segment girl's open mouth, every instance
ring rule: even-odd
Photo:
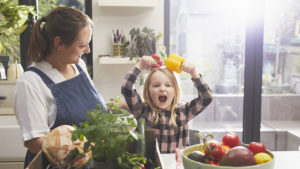
[[[159,96],[159,101],[162,102],[166,102],[167,98],[167,96]]]

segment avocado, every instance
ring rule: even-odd
[[[242,146],[238,146],[233,148],[232,148],[221,158],[220,162],[220,166],[245,166],[256,165],[256,162],[253,153],[247,148]]]
[[[203,153],[200,151],[195,151],[191,152],[188,156],[188,158],[199,162],[205,163],[205,158],[206,160],[204,153]]]

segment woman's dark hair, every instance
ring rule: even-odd
[[[29,58],[31,62],[39,62],[46,59],[53,50],[54,48],[54,38],[58,36],[62,38],[62,43],[66,45],[66,46],[70,46],[76,39],[79,31],[86,26],[92,26],[92,21],[87,15],[82,12],[70,7],[58,7],[54,9],[45,17],[38,19],[34,26],[29,47],[28,54]]]

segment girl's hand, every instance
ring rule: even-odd
[[[140,60],[135,66],[139,69],[141,70],[146,69],[151,69],[153,65],[156,65],[157,64],[153,58],[151,57],[153,56],[143,56]]]
[[[193,64],[188,62],[184,62],[181,66],[181,69],[185,72],[191,75],[193,79],[194,78],[198,78],[200,77],[196,70],[194,65]]]

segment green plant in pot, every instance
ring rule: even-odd
[[[127,55],[130,56],[130,60],[131,60],[135,57],[141,57],[147,55],[147,56],[151,56],[152,54],[156,54],[160,56],[162,59],[167,58],[166,49],[164,45],[161,41],[163,34],[161,33],[156,34],[155,30],[151,28],[145,27],[143,29],[137,28],[132,28],[129,33],[130,37],[130,43],[128,40],[125,47]],[[143,73],[144,74],[138,77],[139,85],[136,86],[139,93],[142,94],[143,86],[145,78],[145,74]]]
[[[27,27],[26,21],[27,21],[29,13],[35,15],[34,6],[18,5],[16,0],[0,0],[0,55],[6,55],[10,57],[12,61],[19,58],[18,50],[19,36]]]
[[[73,140],[79,139],[82,140],[85,136],[88,141],[84,144],[84,151],[88,151],[91,150],[94,163],[94,168],[101,168],[101,164],[106,167],[111,166],[111,168],[121,168],[125,169],[134,168],[140,168],[141,164],[145,163],[145,159],[143,155],[127,152],[127,144],[139,139],[138,138],[138,134],[135,130],[137,123],[134,117],[126,110],[117,107],[120,101],[117,97],[115,104],[107,104],[108,110],[104,110],[98,105],[97,109],[91,110],[87,112],[88,120],[83,122],[78,126],[74,126],[75,130],[72,135]]]
[[[161,56],[161,57],[165,57],[167,56],[166,54],[165,47],[160,41],[161,37],[164,36],[160,33],[156,34],[154,29],[148,28],[149,27],[144,27],[141,31],[139,28],[135,28],[131,29],[129,33],[131,40],[129,48],[130,55],[131,59],[134,57],[141,57],[145,55],[151,56],[153,54],[157,54]]]
[[[18,5],[16,0],[0,0],[0,60],[4,62],[4,66],[6,70],[7,74],[7,79],[13,81],[17,79],[19,75],[23,73],[23,69],[21,65],[16,63],[19,59],[19,43],[20,35],[28,26],[26,22],[30,13],[34,15],[36,14],[34,10],[34,6]],[[13,64],[8,66],[8,63],[15,63]]]

